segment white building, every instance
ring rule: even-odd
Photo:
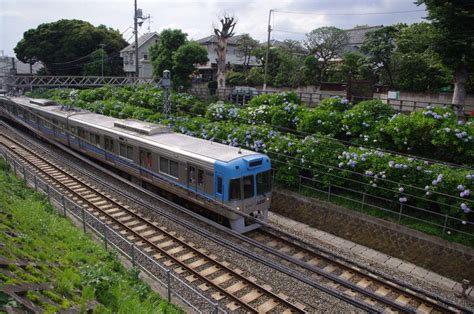
[[[138,77],[152,77],[153,73],[152,65],[150,61],[149,48],[155,44],[159,43],[159,34],[155,32],[151,33],[147,33],[142,36],[138,38],[139,71]],[[120,51],[120,55],[123,59],[123,69],[127,76],[136,77],[135,54],[135,44],[134,42]]]
[[[217,69],[217,40],[216,35],[213,35],[197,40],[197,42],[206,48],[208,52],[208,59],[209,61],[205,64],[198,65],[198,69],[203,76],[204,80],[215,80]],[[242,35],[237,35],[228,39],[226,57],[226,64],[231,65],[244,66],[244,56],[238,50],[238,42]],[[258,65],[257,59],[254,57],[250,58],[249,66],[254,66]]]
[[[6,81],[8,77],[13,75],[20,76],[34,75],[44,66],[39,62],[35,63],[31,65],[27,63],[24,63],[13,57],[4,56],[0,56],[0,89],[7,89],[6,85]]]

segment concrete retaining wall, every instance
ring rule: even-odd
[[[419,232],[400,225],[352,211],[348,209],[329,203],[305,197],[292,192],[276,189],[273,194],[271,210],[276,213],[312,226],[335,235],[407,261],[458,281],[465,278],[474,283],[474,249]]]

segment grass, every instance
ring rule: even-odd
[[[33,283],[50,283],[52,290],[29,292],[25,295],[46,313],[52,313],[75,306],[82,311],[86,311],[86,305],[91,301],[100,302],[92,312],[97,313],[184,313],[180,309],[164,300],[139,278],[137,270],[127,270],[120,263],[114,254],[106,251],[66,219],[60,216],[44,197],[28,189],[22,182],[6,171],[7,165],[0,159],[0,243],[4,244],[0,248],[1,256],[11,261],[26,261],[30,264],[24,268],[10,263],[7,268],[14,276],[8,276],[0,273],[0,288],[8,284]],[[19,306],[6,295],[0,292],[0,313],[4,305]],[[54,305],[49,304],[45,299],[52,301]]]

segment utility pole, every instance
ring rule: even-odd
[[[134,0],[134,25],[135,45],[135,70],[136,76],[138,79],[139,75],[139,67],[138,44],[138,17],[137,0]]]
[[[104,74],[104,50],[105,44],[101,43],[103,44],[99,44],[99,45],[101,48],[101,75],[103,78]]]
[[[263,90],[266,90],[267,84],[268,65],[269,53],[270,45],[271,27],[271,15],[273,10],[271,8],[269,12],[268,25],[268,30],[267,47],[265,59],[265,64],[264,79]]]

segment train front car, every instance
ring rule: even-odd
[[[271,162],[268,156],[261,154],[252,154],[233,159],[227,162],[219,161],[215,161],[215,195],[217,199],[221,200],[236,211],[243,213],[260,220],[267,221],[271,198]],[[229,213],[228,217],[232,229],[240,233],[251,231],[261,226],[254,220],[236,213]]]

